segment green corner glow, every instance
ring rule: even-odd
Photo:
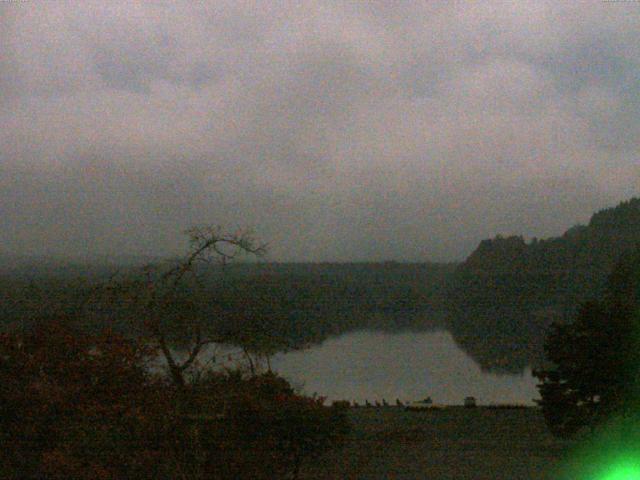
[[[640,480],[640,461],[633,459],[635,460],[627,460],[619,462],[611,466],[602,476],[597,478],[596,480]]]

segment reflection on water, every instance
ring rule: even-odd
[[[272,361],[272,368],[297,385],[302,384],[305,393],[326,396],[329,400],[344,399],[361,402],[385,399],[391,403],[397,398],[404,400],[417,400],[430,395],[435,403],[448,404],[461,404],[465,396],[475,396],[479,404],[498,403],[521,403],[532,404],[534,398],[539,398],[530,369],[526,370],[522,375],[502,375],[482,372],[479,366],[457,346],[448,332],[410,332],[394,334],[363,331],[343,335],[306,350],[277,355]]]

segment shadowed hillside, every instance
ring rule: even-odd
[[[520,236],[502,237],[482,241],[475,251],[456,269],[448,297],[452,331],[458,343],[485,368],[494,370],[517,371],[541,358],[544,332],[552,321],[562,321],[571,317],[579,302],[602,293],[607,277],[617,259],[640,243],[640,199],[634,198],[615,207],[603,210],[593,215],[588,225],[573,227],[560,237],[526,242]]]

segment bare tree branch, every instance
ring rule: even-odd
[[[162,312],[175,297],[177,290],[187,274],[193,274],[197,263],[202,261],[208,262],[214,259],[221,261],[223,265],[242,254],[261,256],[266,253],[266,244],[261,244],[256,242],[251,231],[245,230],[240,230],[232,234],[226,234],[218,227],[210,227],[195,227],[185,232],[189,237],[191,249],[187,255],[175,265],[157,277],[154,273],[154,266],[149,266],[144,269],[147,296],[146,309],[149,316],[148,325],[167,363],[173,382],[178,386],[183,388],[187,385],[183,373],[193,365],[205,346],[216,342],[220,343],[222,339],[209,336],[204,339],[201,325],[196,326],[188,357],[181,363],[176,360],[168,345],[167,332],[163,330],[161,318]]]

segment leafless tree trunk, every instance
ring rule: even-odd
[[[197,279],[195,270],[198,264],[217,262],[224,266],[239,255],[246,254],[261,256],[266,252],[266,245],[256,243],[249,231],[240,231],[231,234],[223,233],[219,227],[196,227],[187,231],[192,246],[186,256],[161,273],[160,267],[148,266],[143,271],[145,278],[143,282],[133,282],[141,290],[136,293],[141,313],[145,318],[145,328],[150,337],[157,345],[166,362],[172,382],[180,389],[184,389],[187,384],[185,373],[197,360],[204,347],[212,343],[224,341],[224,339],[205,334],[206,326],[196,323],[186,359],[179,362],[170,348],[168,333],[163,326],[162,318],[189,274]],[[255,372],[255,367],[252,362],[251,368]],[[140,297],[143,303],[139,303]]]

